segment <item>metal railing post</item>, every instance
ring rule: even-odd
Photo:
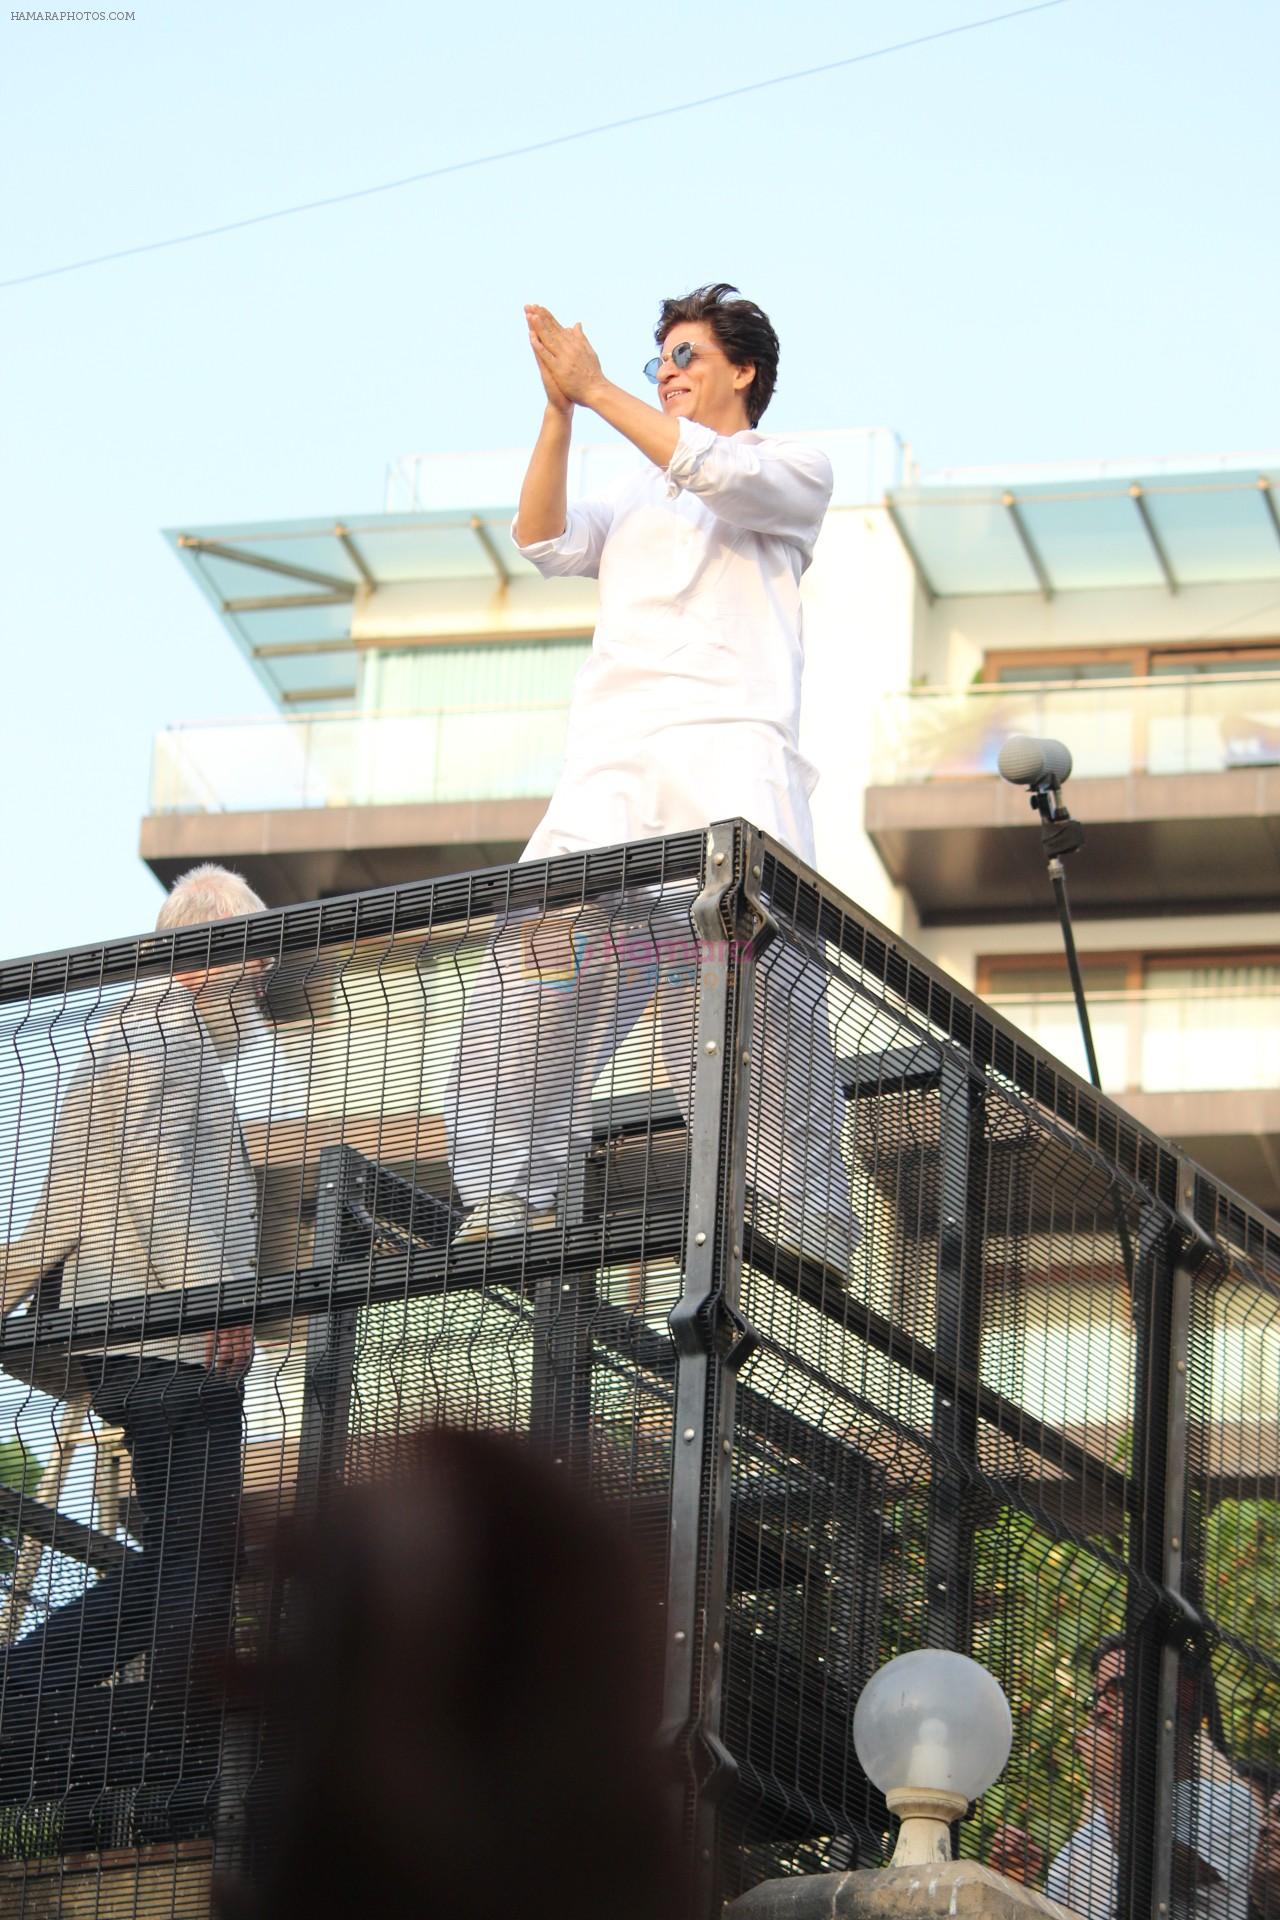
[[[575,1477],[589,1477],[591,1448],[592,1313],[596,1303],[595,1275],[552,1271],[539,1277],[535,1286],[531,1383],[531,1436],[558,1466],[566,1467]]]
[[[347,1309],[310,1316],[307,1326],[295,1512],[312,1515],[323,1502],[326,1486],[340,1474],[345,1459],[354,1356],[357,1310]],[[233,1702],[224,1709],[214,1835],[214,1864],[219,1875],[234,1875],[246,1865],[250,1846],[246,1798],[258,1762],[260,1731],[257,1707]],[[319,1157],[314,1262],[316,1269],[336,1267],[342,1243],[342,1195],[357,1155],[340,1145],[323,1148]]]
[[[1131,1561],[1145,1588],[1136,1620],[1131,1588],[1125,1674],[1120,1847],[1120,1906],[1128,1914],[1168,1920],[1174,1896],[1174,1795],[1180,1739],[1179,1686],[1184,1649],[1202,1624],[1184,1588],[1184,1547],[1187,1507],[1187,1389],[1194,1252],[1207,1244],[1194,1220],[1194,1169],[1182,1158],[1178,1164],[1179,1220],[1152,1213],[1142,1224],[1134,1257],[1135,1357],[1134,1430],[1130,1501]]]
[[[355,1353],[357,1309],[347,1308],[335,1312],[314,1314],[308,1319],[304,1368],[303,1411],[299,1442],[296,1511],[313,1513],[323,1500],[326,1486],[341,1475],[345,1461]],[[323,1148],[319,1157],[313,1267],[335,1269],[341,1256],[343,1194],[359,1158],[352,1149],[337,1145]]]
[[[981,1233],[972,1204],[975,1171],[984,1151],[981,1097],[965,1062],[950,1049],[942,1050],[939,1079],[939,1207],[934,1342],[936,1355],[951,1368],[955,1382],[935,1386],[933,1401],[934,1454],[926,1550],[929,1645],[968,1652],[972,1616],[973,1502],[972,1470],[977,1462],[982,1293]]]
[[[686,1832],[693,1848],[693,1909],[699,1920],[711,1920],[717,1909],[718,1804],[735,1768],[720,1736],[727,1602],[735,1374],[751,1349],[751,1334],[737,1310],[745,1210],[745,1137],[752,961],[743,959],[743,947],[762,925],[743,897],[744,854],[733,824],[718,824],[707,835],[704,882],[691,913],[699,952],[682,1292],[668,1319],[676,1350],[662,1741],[681,1765]]]
[[[1187,1386],[1192,1286],[1191,1271],[1181,1256],[1172,1270],[1169,1308],[1168,1381],[1166,1392],[1166,1455],[1161,1536],[1162,1584],[1167,1594],[1188,1605],[1183,1572],[1187,1509]],[[1181,1734],[1179,1702],[1182,1646],[1167,1637],[1160,1651],[1155,1824],[1151,1910],[1154,1920],[1167,1920],[1173,1902],[1174,1798],[1177,1744]],[[1188,1173],[1186,1161],[1180,1164],[1180,1177]]]

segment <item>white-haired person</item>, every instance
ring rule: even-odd
[[[55,1287],[59,1307],[78,1309],[253,1278],[259,1232],[256,1187],[219,1051],[226,1052],[237,1000],[258,1001],[263,974],[259,961],[192,966],[136,984],[97,1016],[55,1118],[44,1185],[24,1230],[0,1249],[0,1311],[7,1316],[39,1289]],[[243,1325],[134,1339],[69,1354],[32,1351],[10,1362],[13,1371],[61,1399],[86,1401],[100,1421],[123,1431],[135,1490],[129,1526],[142,1548],[0,1655],[0,1750],[38,1745],[42,1703],[78,1698],[145,1652],[148,1694],[146,1748],[173,1773],[193,1690],[221,1667],[230,1629],[242,1472],[243,1380],[254,1354],[252,1329]],[[264,905],[240,875],[206,864],[179,878],[161,906],[156,928],[164,931],[259,913]]]

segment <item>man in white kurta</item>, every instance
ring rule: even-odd
[[[564,765],[549,806],[522,857],[527,861],[669,834],[741,814],[814,863],[809,796],[818,776],[797,748],[803,651],[799,587],[831,494],[828,459],[804,440],[761,434],[754,425],[772,390],[777,338],[759,310],[714,288],[687,301],[660,338],[658,411],[608,383],[580,329],[562,329],[539,307],[526,310],[548,406],[513,530],[517,546],[542,574],[598,577],[599,614],[591,653],[574,683]],[[602,1069],[625,1041],[657,987],[665,1070],[684,1112],[689,1112],[691,984],[672,980],[652,896],[574,914],[568,937],[509,922],[469,991],[463,1036],[445,1104],[455,1182],[471,1212],[462,1237],[550,1224],[569,1161],[589,1147],[591,1094]],[[785,1236],[839,1267],[847,1257],[852,1228],[848,1177],[838,1148],[839,1100],[821,976],[779,945],[761,968],[760,1071],[773,1103],[768,1130],[749,1126],[747,1176],[763,1200],[782,1205]],[[603,497],[570,506],[563,493],[573,404],[588,405],[630,438],[644,458]],[[634,964],[648,944],[654,964]]]
[[[1212,1670],[1184,1659],[1179,1670],[1172,1817],[1175,1874],[1169,1920],[1250,1920],[1251,1889],[1261,1828],[1259,1805],[1249,1785],[1236,1771],[1223,1745]],[[1089,1792],[1083,1821],[1050,1863],[1044,1887],[1049,1899],[1084,1920],[1113,1920],[1121,1903],[1118,1837],[1121,1825],[1126,1646],[1123,1634],[1106,1637],[1089,1657],[1094,1683],[1088,1714],[1075,1742]],[[1001,1827],[989,1863],[1014,1878],[1028,1882],[1038,1877],[1044,1856],[1022,1828]]]
[[[792,848],[809,865],[815,857],[808,799],[818,777],[797,746],[803,659],[799,586],[830,498],[831,469],[824,453],[804,441],[747,430],[728,437],[685,418],[667,469],[641,464],[605,498],[569,508],[564,533],[519,548],[544,576],[588,575],[599,579],[599,610],[593,645],[573,689],[564,766],[550,805],[524,856],[533,858],[674,832],[741,814]]]

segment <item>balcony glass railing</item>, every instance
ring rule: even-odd
[[[156,737],[153,758],[151,805],[152,812],[270,810],[534,797],[550,793],[563,756],[568,706],[558,703],[544,706],[498,707],[364,715],[312,715],[244,723],[170,728]]]
[[[1047,735],[1062,739],[1071,748],[1077,777],[1124,776],[1132,773],[1185,774],[1280,764],[1280,671],[1108,681],[977,685],[961,691],[925,688],[886,697],[878,712],[872,775],[874,785],[893,785],[994,774],[1001,744],[1012,733]]]
[[[1173,1092],[1265,1089],[1280,1086],[1280,1002],[1273,992],[1219,990],[1190,991],[1088,992],[1090,1018],[1104,1089],[1115,1094],[1130,1090]],[[991,1003],[998,1012],[1083,1077],[1088,1075],[1073,997],[1068,991],[1008,996],[993,995]]]

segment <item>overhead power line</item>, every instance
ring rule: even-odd
[[[389,181],[291,205],[1,280],[0,291],[165,249],[195,243],[262,224],[320,210],[537,153],[623,129],[693,111],[775,87],[782,86],[980,30],[1066,4],[1068,0],[1037,0],[1032,4],[938,30],[808,68],[733,87],[714,94],[650,110],[508,148],[433,167]]]

